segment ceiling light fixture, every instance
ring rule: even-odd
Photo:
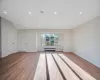
[[[54,12],[55,15],[59,14],[57,13],[59,12]]]
[[[82,15],[82,12],[80,12],[80,15]]]
[[[31,11],[30,13],[29,11],[29,15],[32,15]]]
[[[5,12],[3,13],[7,15],[7,11],[3,11]]]

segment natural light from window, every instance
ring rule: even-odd
[[[58,44],[59,38],[57,34],[51,33],[43,33],[45,34],[41,34],[42,42],[42,46],[56,46]]]

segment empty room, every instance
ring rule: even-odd
[[[0,80],[100,80],[100,0],[0,0]]]

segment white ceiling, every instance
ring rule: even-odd
[[[28,28],[29,29],[70,29],[75,27],[86,22],[98,16],[99,16],[100,12],[100,0],[1,0],[0,3],[0,16],[14,23],[15,26],[20,29]],[[40,11],[42,11],[45,13],[40,13]],[[56,14],[53,13],[57,12],[56,13]]]

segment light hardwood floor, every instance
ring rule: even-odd
[[[8,56],[4,58],[0,61],[0,80],[100,80],[100,68],[99,68],[83,59],[76,55],[72,53],[67,53],[57,52],[53,53],[49,52],[48,54],[48,52],[44,53],[45,52],[36,53],[32,53],[18,52],[20,53],[16,53]]]

